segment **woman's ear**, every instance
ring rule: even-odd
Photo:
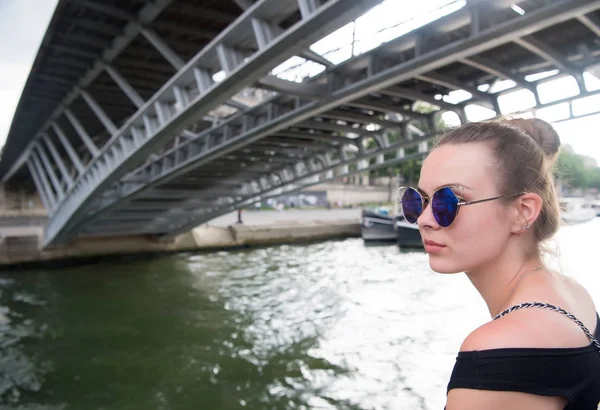
[[[529,228],[538,218],[542,208],[542,199],[537,193],[526,193],[518,197],[515,202],[516,212],[518,216],[515,220],[513,228],[513,232],[518,233],[523,232]]]

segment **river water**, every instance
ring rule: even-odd
[[[428,269],[426,253],[401,251],[395,246],[366,247],[359,238],[297,246],[285,245],[259,249],[200,254],[186,253],[146,259],[121,259],[85,266],[0,273],[0,409],[140,409],[443,409],[445,390],[457,350],[468,332],[488,320],[484,303],[463,275],[438,275]],[[585,285],[600,304],[600,281],[596,258],[600,217],[590,223],[562,228],[556,240],[561,256],[559,268]]]

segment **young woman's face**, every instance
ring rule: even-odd
[[[430,266],[433,270],[442,273],[454,273],[468,271],[494,263],[502,253],[511,233],[513,223],[508,216],[508,208],[502,199],[460,207],[456,217],[449,227],[441,227],[433,217],[431,206],[427,206],[417,221],[424,242],[432,241],[440,245],[425,246],[429,255]],[[483,143],[443,145],[434,149],[425,160],[422,167],[418,186],[425,195],[429,197],[441,187],[458,185],[463,188],[453,189],[461,201],[470,201],[494,197],[501,194],[498,188],[496,172],[497,166],[491,150]]]

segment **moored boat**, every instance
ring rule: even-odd
[[[396,234],[394,224],[394,217],[386,213],[379,211],[366,209],[362,211],[361,224],[361,235],[364,241],[396,241]]]
[[[595,211],[596,215],[596,217],[600,217],[600,200],[594,200],[593,202],[592,200],[591,208]]]
[[[423,248],[422,239],[417,225],[408,222],[401,216],[396,219],[396,238],[398,246],[402,248]]]

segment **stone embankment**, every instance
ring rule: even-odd
[[[237,214],[229,214],[194,229],[170,240],[160,240],[147,236],[124,236],[108,238],[86,238],[78,239],[67,245],[42,250],[43,226],[38,220],[22,221],[4,217],[0,223],[0,266],[19,265],[25,263],[39,263],[69,259],[96,258],[107,255],[114,255],[206,250],[212,250],[302,242],[360,236],[360,210],[356,209],[337,210],[289,211],[268,211],[246,212],[242,215],[243,224],[237,224]]]

